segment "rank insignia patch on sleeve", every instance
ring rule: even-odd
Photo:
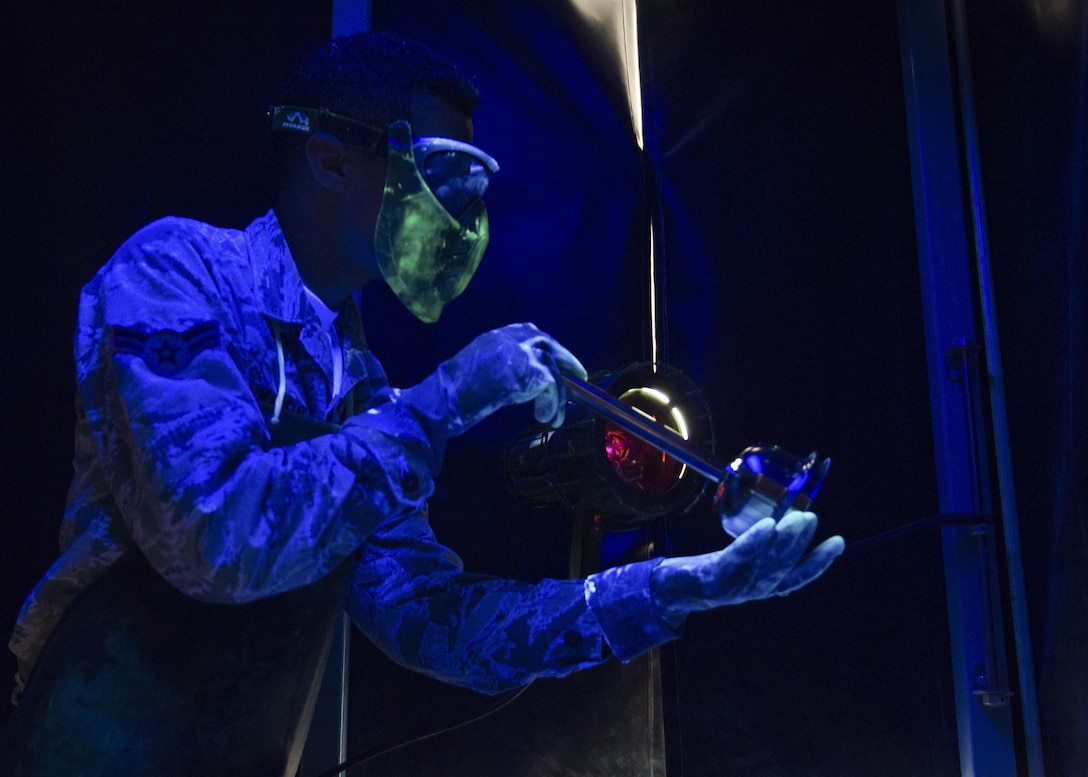
[[[130,354],[141,358],[152,371],[163,377],[172,377],[187,367],[200,352],[220,345],[220,332],[218,322],[208,321],[197,324],[182,332],[166,329],[146,333],[136,329],[119,326],[108,326],[110,345],[113,353]]]

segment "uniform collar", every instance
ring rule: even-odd
[[[329,331],[332,329],[338,313],[327,306],[308,286],[304,286],[304,292],[311,307],[318,319],[321,331]]]
[[[265,215],[254,220],[245,230],[245,235],[254,275],[257,303],[261,313],[266,316],[284,322],[303,324],[312,314],[312,307],[307,297],[305,287],[274,211],[270,209]]]
[[[299,340],[319,365],[331,367],[331,355],[320,312],[311,302],[274,211],[255,220],[244,231],[253,270],[258,308],[265,317],[300,326]],[[384,374],[376,362],[369,361],[368,349],[354,295],[350,295],[335,313],[347,357],[345,365],[345,381],[350,387],[365,376],[384,384]]]

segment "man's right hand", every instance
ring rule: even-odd
[[[561,371],[585,379],[586,371],[576,357],[552,338],[530,323],[507,325],[481,335],[455,356],[440,365],[434,374],[418,386],[400,392],[401,401],[411,401],[415,393],[435,390],[437,382],[446,398],[448,409],[448,434],[455,437],[502,407],[533,401],[535,419],[558,427],[563,421],[566,402],[566,393]]]

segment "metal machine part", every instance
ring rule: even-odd
[[[780,518],[789,508],[808,509],[830,466],[830,460],[819,461],[814,452],[803,460],[777,446],[753,445],[729,463],[714,456],[711,417],[696,387],[679,372],[637,364],[589,382],[564,374],[569,396],[584,412],[570,412],[567,424],[558,429],[535,428],[507,446],[506,478],[515,495],[537,506],[559,503],[577,511],[599,514],[611,525],[642,522],[667,513],[689,511],[711,482],[719,484],[713,501],[726,529],[735,536],[748,527],[756,513]]]

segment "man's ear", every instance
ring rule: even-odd
[[[312,176],[321,185],[333,191],[340,192],[345,188],[347,179],[346,148],[342,142],[326,133],[320,132],[313,135],[306,141],[305,150],[308,166]]]

